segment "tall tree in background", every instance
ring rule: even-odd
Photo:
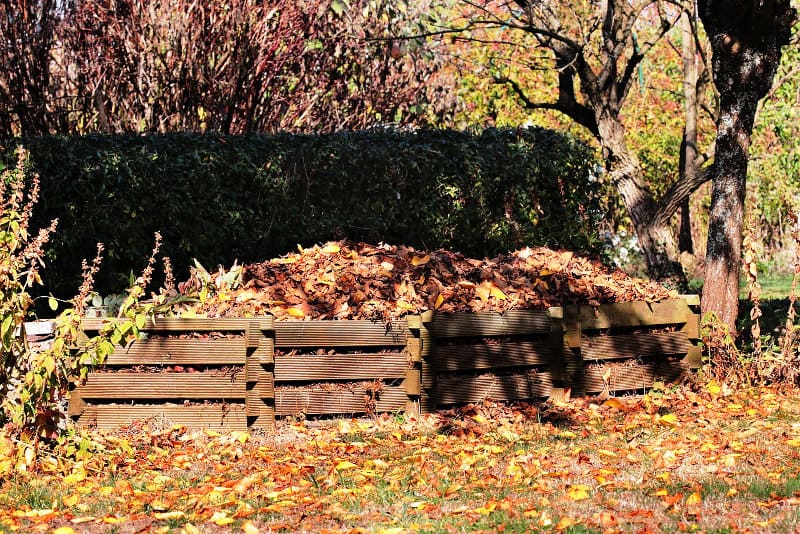
[[[738,296],[746,183],[750,143],[758,104],[769,92],[782,55],[782,48],[790,43],[792,25],[796,22],[797,13],[788,0],[698,0],[699,15],[712,45],[712,65],[714,82],[719,92],[720,113],[717,125],[715,157],[702,306],[704,312],[712,311],[734,331],[738,311]]]
[[[709,177],[707,172],[698,172],[684,175],[659,195],[645,181],[642,165],[628,141],[623,115],[629,93],[638,83],[638,69],[649,52],[678,22],[686,6],[681,1],[647,0],[623,0],[583,1],[566,3],[553,0],[529,0],[476,2],[461,0],[468,8],[462,20],[450,24],[445,34],[466,35],[467,39],[481,42],[485,40],[479,32],[499,28],[512,32],[526,32],[539,51],[537,63],[530,65],[531,69],[549,69],[554,72],[556,91],[545,95],[526,86],[513,76],[496,76],[497,81],[509,84],[526,110],[556,110],[587,130],[601,146],[608,176],[624,205],[635,231],[651,277],[684,288],[687,280],[679,261],[679,251],[671,220],[685,199]],[[690,162],[695,168],[699,162]]]

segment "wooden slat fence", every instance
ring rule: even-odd
[[[586,306],[474,314],[438,315],[431,312],[390,322],[360,321],[273,321],[271,317],[252,319],[158,319],[145,327],[147,338],[115,351],[103,367],[92,372],[85,383],[73,386],[68,413],[81,426],[113,427],[139,420],[158,418],[186,426],[232,429],[273,429],[276,415],[353,415],[377,412],[433,410],[443,406],[493,399],[504,401],[587,394],[646,390],[656,380],[673,380],[687,369],[700,366],[698,299],[689,297],[656,303],[641,302]],[[103,319],[86,319],[84,330],[98,331]]]

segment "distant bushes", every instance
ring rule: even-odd
[[[13,148],[22,143],[30,152],[30,166],[41,176],[42,192],[33,223],[43,227],[53,218],[60,218],[44,275],[46,287],[58,295],[70,295],[78,285],[81,259],[93,257],[96,241],[106,243],[107,256],[96,286],[102,292],[115,292],[126,286],[127,273],[138,272],[153,247],[153,232],[159,230],[165,238],[161,253],[170,256],[180,278],[194,257],[208,267],[271,258],[301,246],[338,238],[408,244],[428,248],[444,247],[481,257],[527,245],[543,245],[593,251],[597,247],[596,225],[602,216],[600,186],[591,176],[595,156],[590,148],[568,136],[542,129],[484,131],[481,135],[437,130],[409,132],[380,130],[314,136],[289,134],[232,136],[187,134],[18,138],[0,143],[0,159],[7,165],[14,161]]]

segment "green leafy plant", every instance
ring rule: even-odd
[[[39,176],[33,175],[29,189],[25,182],[27,154],[21,147],[16,150],[17,161],[13,167],[4,169],[0,178],[0,341],[2,350],[0,354],[0,395],[3,399],[3,410],[0,414],[0,420],[5,421],[9,411],[14,408],[27,374],[35,363],[31,361],[31,352],[26,339],[24,324],[33,301],[29,291],[32,286],[41,282],[40,271],[43,249],[58,224],[55,219],[48,228],[42,230],[35,236],[31,236],[30,226],[32,209],[39,196]]]
[[[157,253],[161,244],[161,237],[157,232],[155,248],[143,273],[128,290],[116,320],[107,322],[97,335],[88,339],[81,327],[86,305],[91,300],[94,277],[100,269],[103,246],[98,244],[96,257],[91,264],[83,262],[83,281],[71,306],[62,312],[56,322],[54,338],[49,348],[33,352],[25,336],[25,321],[30,318],[33,301],[30,288],[42,282],[39,271],[43,265],[44,249],[56,228],[56,220],[32,237],[30,229],[32,211],[38,199],[39,181],[35,174],[31,176],[30,187],[26,184],[27,166],[27,153],[20,147],[14,168],[3,170],[0,185],[0,308],[2,315],[0,321],[2,349],[0,356],[0,422],[15,435],[23,466],[35,461],[41,438],[54,439],[64,428],[63,400],[71,381],[85,379],[90,369],[104,362],[117,346],[124,346],[137,338],[142,327],[169,298],[167,292],[145,303],[141,301],[151,280]],[[52,307],[56,299],[49,298]]]

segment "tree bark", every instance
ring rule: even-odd
[[[692,180],[696,172],[696,163],[699,153],[697,143],[698,139],[697,130],[697,111],[698,105],[697,92],[698,72],[694,36],[693,20],[689,13],[685,12],[681,16],[682,37],[684,107],[685,122],[681,147],[679,163],[679,180]],[[691,230],[690,207],[688,196],[681,204],[680,209],[679,240],[679,251],[693,254],[694,250]]]
[[[720,112],[717,124],[715,159],[705,272],[705,281],[701,303],[703,313],[712,312],[734,332],[738,309],[738,295],[746,182],[750,141],[758,103],[769,91],[781,57],[782,47],[788,44],[792,27],[797,15],[788,0],[753,2],[749,0],[698,0],[699,14],[711,42],[713,51],[712,64],[715,84],[720,94]]]
[[[656,202],[650,190],[642,184],[643,171],[637,157],[628,147],[624,138],[624,127],[617,117],[601,117],[598,121],[600,133],[599,138],[603,147],[604,157],[611,179],[622,199],[635,230],[638,242],[646,261],[649,275],[663,284],[685,292],[688,281],[681,265],[678,261],[678,249],[673,230],[669,226],[669,219],[661,220],[656,216],[658,211]]]

